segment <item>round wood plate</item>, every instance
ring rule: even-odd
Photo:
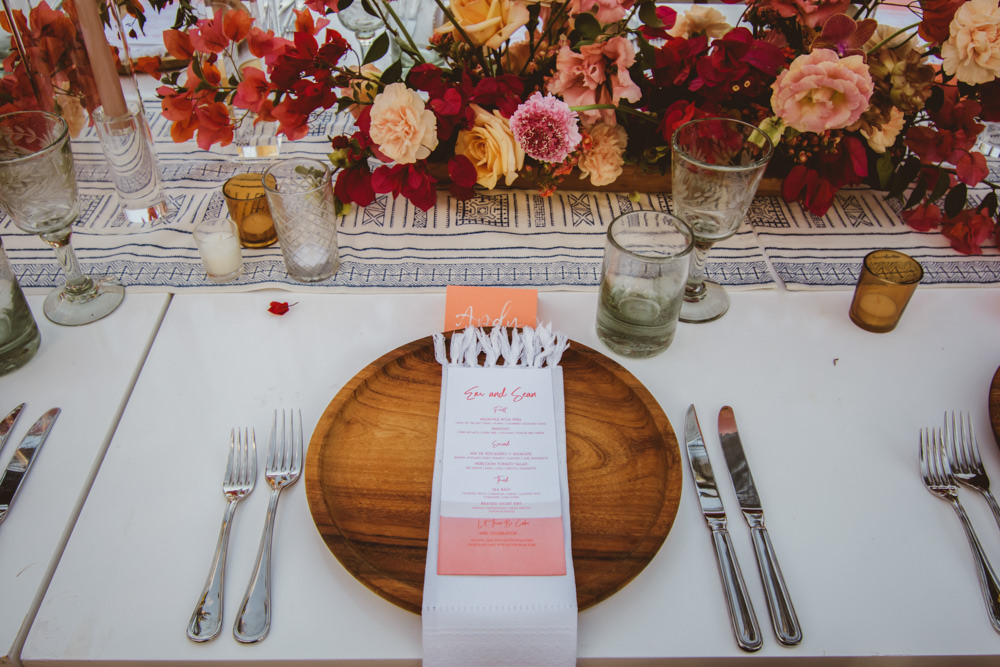
[[[989,414],[996,443],[1000,448],[1000,368],[998,368],[992,380],[989,396]]]
[[[409,611],[420,613],[425,565],[442,369],[434,357],[430,336],[397,348],[364,368],[341,389],[325,410],[312,436],[306,460],[305,479],[307,499],[316,527],[333,554],[353,576],[384,598]],[[672,526],[680,500],[682,481],[678,443],[667,417],[650,393],[622,365],[587,347],[573,341],[563,357],[572,541],[578,608],[582,610],[612,595],[637,575],[656,554]]]

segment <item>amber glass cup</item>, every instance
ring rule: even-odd
[[[876,250],[865,256],[849,313],[852,321],[861,328],[874,333],[883,333],[891,331],[896,327],[903,312],[923,275],[923,270],[919,262],[904,254],[893,250]]]
[[[248,248],[258,248],[270,246],[276,242],[278,238],[260,173],[240,173],[228,179],[224,185],[223,190],[230,216],[237,226],[241,245]]]

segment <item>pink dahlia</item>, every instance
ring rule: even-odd
[[[580,144],[582,137],[578,129],[578,115],[565,102],[550,94],[544,96],[536,91],[528,100],[520,104],[510,119],[510,127],[515,139],[527,155],[543,162],[562,163]]]

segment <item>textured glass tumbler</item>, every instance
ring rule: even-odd
[[[638,358],[655,356],[666,350],[674,339],[694,242],[692,231],[683,221],[668,213],[652,211],[634,211],[619,216],[608,226],[596,323],[598,338],[612,350],[624,356]]]
[[[861,328],[874,333],[885,333],[894,329],[923,275],[923,270],[919,262],[904,254],[893,250],[877,250],[868,254],[864,259],[849,313],[851,320]]]
[[[282,160],[268,168],[262,178],[289,277],[299,282],[314,282],[326,279],[335,274],[339,265],[336,218],[330,169],[321,161],[305,158]]]
[[[705,265],[709,251],[714,244],[735,235],[744,219],[773,152],[771,140],[755,126],[740,121],[721,118],[708,118],[691,121],[679,127],[672,137],[672,191],[675,213],[691,227],[695,236],[695,249],[680,318],[683,322],[708,322],[723,316],[729,308],[730,300],[724,288],[716,283],[705,280]]]
[[[125,216],[130,225],[138,226],[154,221],[167,214],[168,209],[149,127],[140,105],[134,102],[125,116],[106,117],[102,106],[93,112],[93,118],[102,149]]]
[[[0,241],[0,376],[9,373],[23,366],[35,355],[40,343],[40,334],[36,323],[8,261]]]

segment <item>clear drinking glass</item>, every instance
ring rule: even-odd
[[[337,17],[341,24],[353,32],[358,40],[360,47],[360,55],[363,59],[379,33],[384,30],[385,25],[381,18],[368,13],[364,7],[362,0],[353,0],[349,7],[337,11]]]
[[[686,322],[705,322],[715,320],[727,312],[730,301],[723,287],[705,279],[705,264],[709,250],[716,243],[734,235],[742,224],[773,151],[771,140],[758,128],[742,121],[719,118],[693,120],[679,127],[672,137],[672,191],[675,213],[692,228],[695,239],[695,249],[679,320]]]
[[[109,277],[93,279],[82,273],[77,257],[70,244],[71,228],[78,215],[77,188],[67,125],[59,116],[39,111],[21,111],[0,116],[0,203],[21,230],[37,234],[53,248],[66,279],[66,283],[49,294],[44,303],[43,312],[54,324],[77,325],[93,322],[113,312],[123,300],[125,287]]]
[[[21,367],[31,360],[37,351],[40,343],[40,332],[15,276],[7,260],[6,254],[0,241],[0,375],[4,375]]]
[[[608,227],[602,271],[596,326],[599,339],[612,350],[626,357],[640,358],[653,356],[665,351],[674,339],[693,243],[692,231],[684,222],[669,213],[654,211],[632,211],[615,218]]]

